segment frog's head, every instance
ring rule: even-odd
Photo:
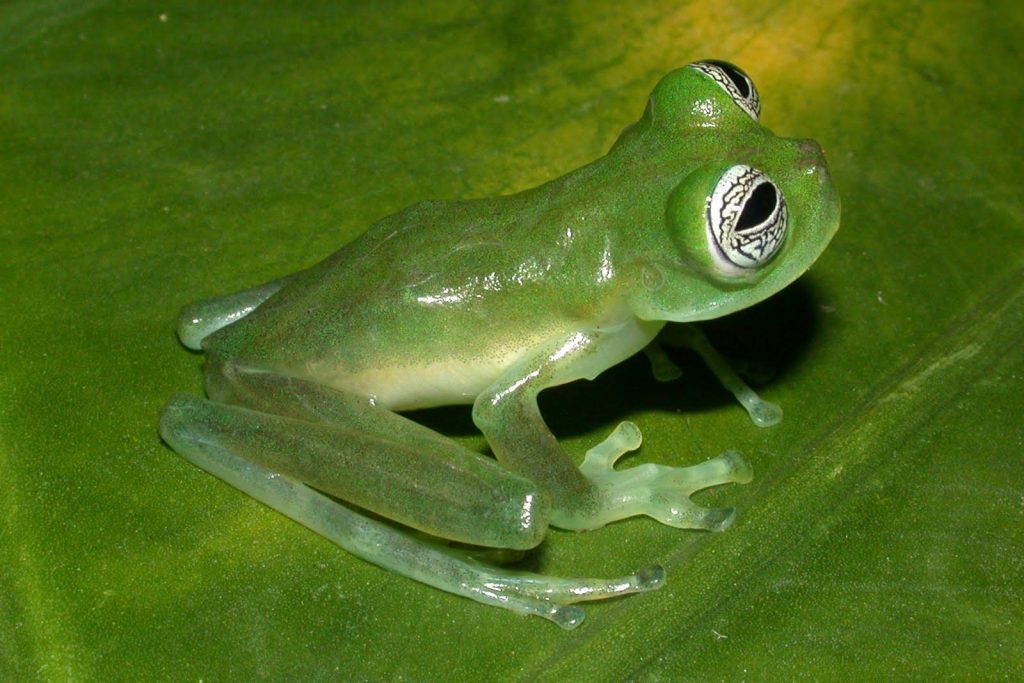
[[[699,62],[670,73],[655,88],[641,122],[623,134],[620,144],[635,136],[655,141],[661,166],[676,164],[684,168],[668,182],[663,224],[655,228],[657,251],[649,251],[636,263],[639,282],[631,301],[633,310],[640,318],[684,322],[717,317],[750,306],[776,293],[805,272],[820,255],[838,228],[840,205],[820,147],[814,141],[779,138],[759,124],[760,102],[752,81],[736,67],[723,62]]]

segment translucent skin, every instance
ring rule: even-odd
[[[174,396],[160,424],[164,440],[185,457],[372,562],[452,592],[575,627],[583,613],[569,603],[656,588],[664,578],[658,568],[611,580],[551,578],[482,565],[477,557],[376,522],[322,495],[320,491],[436,537],[489,547],[524,550],[541,543],[548,526],[590,530],[641,513],[677,527],[721,530],[732,521],[733,511],[698,509],[688,495],[714,484],[750,481],[750,467],[734,452],[692,468],[648,466],[614,471],[615,459],[640,445],[639,429],[624,422],[576,468],[544,424],[535,397],[544,388],[595,375],[646,347],[659,374],[672,374],[651,344],[666,321],[694,322],[745,308],[775,293],[803,273],[821,253],[838,227],[839,204],[820,149],[814,142],[779,138],[760,125],[702,70],[684,67],[669,74],[655,87],[642,118],[623,133],[605,157],[530,191],[491,199],[421,203],[382,220],[333,255],[307,270],[246,291],[193,304],[183,312],[179,334],[186,345],[207,352],[207,399]],[[755,167],[773,178],[789,210],[788,235],[773,259],[757,268],[723,269],[705,225],[708,197],[725,170],[738,163]],[[487,459],[393,412],[446,404],[473,404],[473,418],[488,440],[497,460]],[[730,372],[695,329],[687,341],[765,425],[778,417]]]

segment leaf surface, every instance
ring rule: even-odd
[[[306,3],[302,11],[276,3],[14,1],[0,9],[0,552],[0,679],[291,679],[715,680],[813,678],[1020,678],[1024,637],[1024,229],[1024,138],[1019,133],[1022,12],[1018,4],[912,0],[899,3],[577,3]],[[694,358],[679,354],[684,381],[655,384],[641,359],[630,360],[598,379],[545,393],[541,404],[552,427],[576,457],[626,417],[641,425],[646,445],[622,464],[692,464],[734,447],[748,455],[758,475],[751,485],[706,491],[702,503],[739,507],[739,522],[725,534],[689,533],[634,519],[588,534],[553,533],[528,566],[555,574],[612,575],[661,561],[670,581],[660,592],[589,606],[587,623],[573,633],[453,597],[365,564],[190,466],[159,441],[155,424],[167,396],[201,390],[200,360],[176,342],[173,323],[182,304],[277,277],[317,261],[387,214],[422,199],[490,196],[530,187],[595,159],[639,113],[653,84],[671,68],[708,56],[735,61],[752,75],[763,97],[765,123],[780,135],[815,138],[825,146],[844,204],[842,229],[812,273],[772,300],[707,328],[714,341],[739,362],[775,371],[759,390],[787,411],[780,427],[755,429]],[[484,446],[463,410],[424,416],[474,447]]]

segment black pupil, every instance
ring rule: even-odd
[[[775,210],[777,202],[777,193],[775,187],[769,183],[763,183],[758,185],[745,204],[735,229],[738,233],[760,226]]]
[[[729,63],[720,61],[709,61],[708,63],[716,66],[723,70],[724,72],[733,83],[742,96],[746,98],[750,96],[750,92],[747,81],[743,73],[738,70],[738,68]]]

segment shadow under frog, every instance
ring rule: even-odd
[[[671,359],[682,369],[679,378],[661,383],[649,372],[649,361],[640,354],[607,371],[592,382],[578,382],[541,394],[540,405],[550,428],[563,438],[590,433],[628,413],[653,411],[696,414],[720,407],[734,399],[728,391],[724,391],[696,353],[689,350],[670,351]],[[757,385],[767,384],[785,375],[792,366],[796,365],[814,336],[820,321],[814,290],[804,278],[759,304],[725,317],[709,321],[701,326],[716,348],[721,348],[742,378]],[[417,412],[413,417],[444,433],[466,436],[477,432],[465,410],[446,407]],[[782,415],[766,407],[769,414]],[[771,421],[761,426],[772,426]]]
[[[721,531],[733,523],[734,510],[697,507],[689,495],[708,486],[751,480],[752,468],[734,451],[686,469],[650,464],[617,470],[614,463],[642,443],[638,426],[624,421],[576,467],[550,432],[537,405],[541,390],[590,378],[643,350],[660,380],[672,380],[679,371],[661,345],[691,347],[762,427],[776,422],[781,413],[746,387],[694,323],[745,310],[788,286],[816,260],[838,227],[839,203],[820,148],[813,141],[779,138],[758,123],[760,104],[754,85],[742,71],[724,62],[698,62],[670,73],[655,86],[641,120],[625,130],[604,158],[529,191],[491,199],[422,203],[384,219],[327,259],[303,271],[238,293],[194,303],[183,310],[178,335],[187,347],[205,352],[206,399],[181,394],[171,399],[160,422],[161,437],[185,458],[367,560],[443,590],[575,628],[585,616],[576,603],[659,588],[665,572],[657,565],[613,579],[560,578],[509,569],[501,563],[541,543],[549,527],[584,531],[642,514],[674,527]],[[487,459],[398,412],[456,404],[473,405],[472,419],[496,457]],[[442,539],[496,550],[479,551],[447,544]],[[422,533],[408,533],[378,516]]]

